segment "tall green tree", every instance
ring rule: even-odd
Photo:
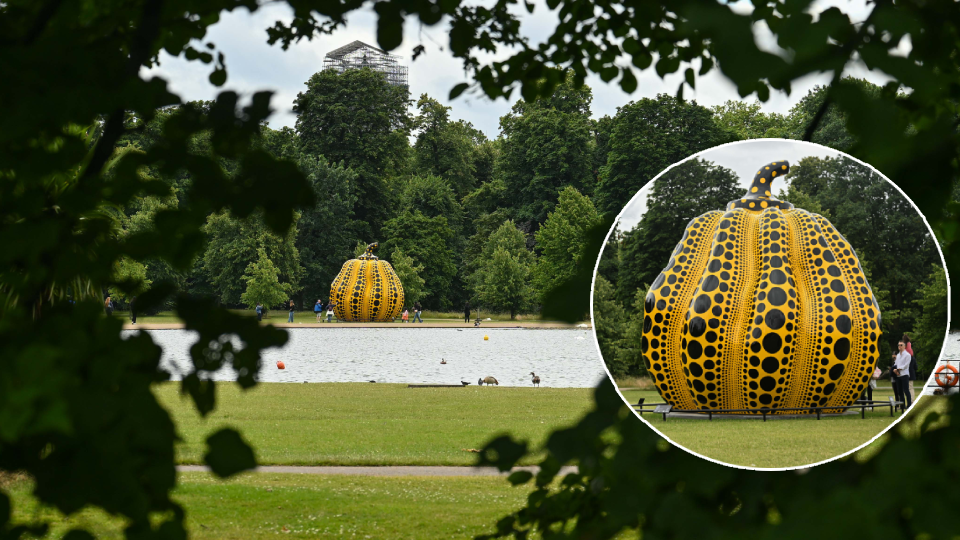
[[[584,259],[584,247],[587,242],[587,233],[600,222],[600,216],[590,199],[569,185],[560,194],[556,209],[550,213],[535,235],[539,257],[533,271],[533,279],[541,298],[551,290],[573,277],[582,265],[594,266],[595,259]]]
[[[327,70],[316,73],[306,82],[307,90],[298,94],[294,102],[294,111],[297,115],[296,130],[301,142],[301,148],[307,153],[324,156],[330,163],[340,163],[357,173],[354,211],[355,219],[366,228],[361,235],[377,236],[382,224],[392,214],[387,181],[402,166],[407,156],[411,120],[407,111],[409,92],[406,87],[388,84],[384,74],[368,69],[348,69],[341,73],[334,70]]]
[[[244,276],[248,268],[260,258],[259,251],[264,251],[265,255],[279,271],[279,278],[290,293],[299,292],[303,271],[296,246],[297,228],[293,225],[284,236],[278,235],[269,230],[259,216],[243,219],[239,219],[227,213],[222,212],[209,216],[204,229],[209,239],[203,258],[203,270],[213,285],[220,301],[229,305],[241,304],[241,296],[248,286]]]
[[[646,202],[646,211],[635,229],[625,234],[621,252],[617,297],[622,305],[630,305],[638,289],[645,284],[652,283],[669,259],[672,251],[680,240],[686,227],[690,220],[708,211],[725,209],[727,203],[744,195],[735,173],[731,170],[697,158],[685,162],[670,170],[655,181]]]
[[[593,322],[602,358],[612,376],[618,378],[627,376],[629,370],[619,362],[618,357],[621,350],[627,323],[628,314],[616,299],[614,288],[610,282],[602,276],[598,275],[595,280],[593,295]]]
[[[816,128],[807,140],[847,152],[851,150],[857,139],[847,127],[847,114],[835,103],[828,101],[831,87],[818,85],[812,89],[795,105],[791,109],[785,120],[786,126],[781,136],[788,138],[801,139],[805,137],[807,128],[819,113],[820,118]],[[856,93],[867,99],[874,100],[881,98],[882,88],[868,81],[851,77],[845,77],[838,82],[837,86]]]
[[[529,282],[530,266],[521,261],[521,258],[511,254],[508,250],[498,246],[489,259],[484,260],[479,271],[477,289],[477,296],[482,305],[489,310],[510,312],[511,320],[515,319],[517,313],[528,306],[532,296],[532,289]]]
[[[450,107],[442,105],[438,101],[423,93],[417,103],[419,113],[413,120],[413,128],[416,133],[416,141],[413,148],[416,169],[417,173],[434,175],[442,178],[450,184],[459,199],[471,191],[476,186],[475,135],[479,133],[468,123],[461,121],[452,122],[449,117]]]
[[[299,151],[297,155],[297,163],[316,195],[316,204],[302,211],[297,224],[298,231],[295,242],[303,272],[300,283],[302,290],[300,298],[302,308],[304,294],[307,299],[326,298],[329,294],[331,284],[345,261],[350,258],[354,242],[361,227],[353,220],[353,210],[356,200],[355,189],[357,174],[341,165],[331,165],[323,158]]]
[[[912,333],[913,347],[921,370],[927,372],[933,370],[941,356],[941,352],[944,342],[944,333],[947,327],[948,319],[948,285],[944,269],[940,264],[931,265],[931,272],[921,286],[915,301],[920,312]]]
[[[469,275],[468,280],[476,298],[488,309],[498,311],[509,311],[513,319],[517,312],[530,306],[536,293],[530,283],[530,275],[535,259],[534,254],[526,248],[527,239],[523,232],[518,229],[512,220],[507,220],[486,237],[486,241],[474,264],[475,270]]]
[[[509,113],[500,119],[501,135],[501,150],[498,173],[506,188],[507,201],[516,221],[531,224],[530,231],[543,222],[556,204],[558,194],[568,185],[588,194],[593,193],[593,176],[591,172],[593,163],[590,112],[592,93],[587,85],[576,89],[572,75],[548,97],[530,102],[519,100]]]
[[[420,275],[424,278],[425,296],[420,300],[426,309],[448,309],[453,305],[454,285],[458,269],[457,264],[458,258],[450,246],[454,234],[445,216],[428,217],[420,210],[411,210],[407,209],[386,222],[383,227],[383,234],[386,239],[380,246],[389,261],[398,249],[413,260],[413,264],[424,268]]]
[[[735,138],[717,125],[710,110],[699,105],[694,101],[682,101],[664,94],[659,94],[656,99],[645,98],[619,108],[613,122],[606,165],[601,171],[595,198],[600,212],[618,214],[628,200],[648,182],[669,166],[697,152],[729,141]]]
[[[257,250],[258,256],[256,261],[250,263],[246,269],[242,278],[246,285],[245,289],[240,298],[241,302],[251,308],[255,307],[258,303],[262,303],[265,308],[272,308],[280,306],[289,298],[293,290],[289,283],[281,283],[279,279],[279,270],[268,257],[264,248]]]
[[[788,120],[785,116],[778,113],[765,113],[759,101],[751,103],[740,101],[728,100],[722,105],[714,106],[712,110],[715,121],[720,128],[732,134],[737,139],[743,140],[761,138],[788,138],[795,133],[790,132]]]
[[[425,286],[425,279],[420,275],[424,269],[423,264],[416,264],[412,257],[403,254],[402,249],[395,249],[392,254],[390,262],[400,281],[404,290],[404,298],[406,306],[412,306],[415,302],[419,301],[429,293]]]

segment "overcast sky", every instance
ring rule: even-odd
[[[322,68],[324,54],[357,39],[376,46],[376,16],[370,11],[356,12],[349,17],[347,26],[333,34],[292,45],[287,51],[267,44],[266,28],[278,20],[289,21],[292,13],[286,4],[270,4],[251,14],[243,9],[223,14],[219,23],[210,27],[206,41],[213,41],[225,55],[229,77],[225,87],[218,89],[207,82],[210,66],[162,54],[160,67],[142,71],[144,76],[159,75],[167,80],[171,89],[185,100],[213,99],[223,89],[235,90],[246,97],[258,90],[273,90],[275,94],[272,102],[275,112],[269,120],[272,127],[293,126],[296,120],[290,109],[297,94],[304,89],[307,79]],[[492,139],[499,135],[499,118],[508,113],[513,101],[500,100],[494,101],[474,95],[463,95],[451,103],[447,98],[452,87],[461,82],[469,82],[459,62],[448,53],[447,28],[443,22],[433,27],[420,27],[419,23],[408,20],[402,45],[391,53],[399,56],[409,66],[410,92],[414,101],[424,92],[452,108],[451,117],[468,121]],[[662,93],[675,94],[682,75],[672,75],[662,80],[651,70],[636,73],[639,82],[637,91],[629,96],[613,84],[606,84],[593,75],[586,80],[593,90],[592,116],[614,115],[618,107],[632,101]],[[740,99],[733,85],[714,70],[698,80],[696,93],[685,89],[685,96],[705,106],[719,105],[730,99]],[[829,76],[817,75],[795,81],[791,96],[775,92],[764,106],[765,111],[785,113],[815,85],[828,83]],[[533,16],[523,11],[522,27],[526,36],[535,44],[547,36],[556,26],[556,16],[540,0]],[[866,10],[864,2],[814,2],[816,12],[830,5],[838,5],[855,20],[862,20]],[[867,71],[863,66],[850,65],[846,73],[882,84],[887,78]],[[774,51],[775,45],[765,25],[755,27],[755,34],[763,47]],[[428,52],[415,61],[411,61],[412,49],[422,43]],[[738,10],[750,10],[749,2],[738,2]],[[496,56],[505,57],[510,51],[502,51]]]

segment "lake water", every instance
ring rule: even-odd
[[[462,380],[475,384],[480,377],[496,377],[501,386],[531,386],[531,371],[538,373],[543,387],[594,387],[605,376],[591,331],[584,329],[559,330],[527,329],[341,328],[325,329],[288,329],[290,338],[285,348],[265,350],[259,380],[263,382],[366,382],[370,380],[387,383],[457,384]],[[161,364],[177,381],[182,373],[190,371],[189,347],[197,341],[196,333],[184,330],[145,331],[164,349]],[[236,380],[235,371],[228,365],[212,375],[215,380]],[[276,369],[278,359],[284,362],[285,370]],[[441,358],[448,364],[440,365]]]

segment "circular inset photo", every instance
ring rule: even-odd
[[[704,151],[673,165],[642,188],[624,208],[609,235],[596,267],[592,303],[595,336],[608,373],[623,398],[642,420],[672,443],[709,460],[733,466],[757,469],[789,469],[819,464],[850,453],[869,443],[897,422],[922,395],[925,382],[936,368],[947,333],[949,286],[942,254],[928,223],[903,192],[868,165],[828,147],[798,141],[767,139],[736,142]]]

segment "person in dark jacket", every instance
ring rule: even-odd
[[[292,298],[289,302],[289,313],[288,322],[293,324],[294,320],[295,304]]]
[[[422,323],[421,313],[422,309],[421,305],[418,300],[413,306],[414,312],[414,317],[412,322],[417,322],[418,320]]]
[[[469,302],[468,300],[465,304],[464,309],[464,314],[465,318],[464,321],[465,323],[469,323],[470,321],[471,307]]]
[[[137,320],[136,303],[136,296],[132,296],[130,303],[130,309],[132,324],[136,324]]]
[[[263,308],[262,303],[258,302],[255,310],[257,315],[257,319],[258,321],[262,321],[263,312]]]
[[[895,399],[896,402],[906,403],[903,394],[901,390],[900,381],[897,374],[894,371],[896,364],[896,359],[897,355],[895,352],[892,356],[891,366],[889,372],[891,384]]]

